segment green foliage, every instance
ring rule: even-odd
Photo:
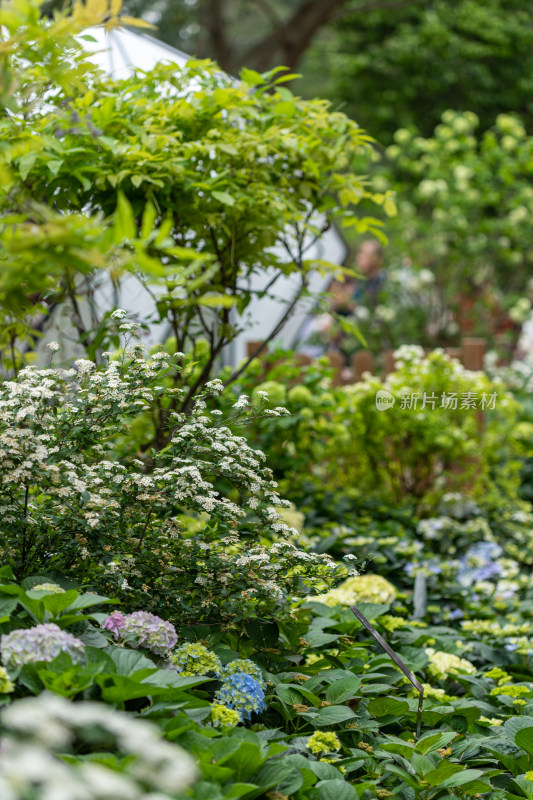
[[[252,394],[252,399],[256,404],[263,400],[269,410],[281,403],[290,413],[279,418],[263,419],[259,415],[250,426],[248,434],[268,456],[275,478],[280,484],[280,490],[295,502],[300,501],[299,486],[311,477],[315,465],[322,462],[328,450],[328,444],[335,437],[341,438],[347,434],[337,418],[337,412],[342,402],[340,394],[331,388],[332,371],[326,359],[318,359],[315,363],[302,368],[292,354],[282,350],[275,350],[263,361],[256,359],[237,383],[238,390]],[[224,409],[224,397],[220,406]],[[267,398],[259,392],[266,392]],[[266,381],[260,378],[261,372]]]
[[[399,224],[390,223],[394,248],[418,268],[429,268],[434,276],[436,305],[441,308],[440,318],[431,323],[438,343],[446,343],[446,328],[453,321],[456,330],[490,337],[508,348],[514,344],[522,323],[529,315],[531,305],[525,296],[533,255],[528,238],[529,222],[533,200],[531,185],[531,158],[533,142],[519,118],[501,113],[490,129],[475,133],[479,123],[478,117],[469,111],[463,113],[446,110],[431,136],[423,138],[416,129],[400,129],[394,134],[395,143],[385,150],[388,161],[385,173],[401,196]]]
[[[352,214],[361,199],[392,209],[385,185],[376,195],[350,169],[369,144],[362,132],[322,102],[302,103],[283,87],[277,70],[263,76],[247,69],[235,84],[204,62],[193,62],[180,74],[167,67],[117,83],[104,79],[77,57],[72,33],[107,12],[114,26],[120,9],[94,0],[71,15],[40,22],[35,6],[17,2],[0,10],[7,33],[0,53],[6,114],[0,126],[3,191],[1,297],[4,307],[4,365],[16,371],[22,360],[14,339],[29,333],[28,314],[56,303],[72,315],[80,341],[95,360],[79,359],[71,370],[24,368],[0,386],[0,490],[4,566],[0,568],[0,702],[3,706],[0,795],[22,800],[68,791],[95,797],[220,800],[289,797],[299,800],[448,800],[483,795],[499,800],[532,796],[533,759],[532,518],[527,504],[517,502],[519,456],[527,449],[531,431],[503,383],[462,369],[438,351],[425,357],[419,348],[402,349],[388,381],[370,378],[353,387],[331,388],[331,371],[321,362],[302,369],[278,353],[268,369],[255,360],[228,393],[220,380],[207,382],[218,353],[237,331],[232,310],[243,312],[254,294],[246,281],[267,267],[307,279],[303,241],[344,208],[347,226],[378,231],[374,221]],[[527,206],[528,140],[508,116],[475,149],[466,115],[452,115],[440,131],[448,169],[456,178],[456,139],[487,160],[482,193],[492,185],[487,172],[494,167],[503,192],[490,196],[516,235],[513,253],[526,241],[520,206]],[[87,321],[87,311],[104,274],[118,286],[127,274],[148,285],[158,298],[157,321],[170,321],[174,337],[147,358],[133,339],[137,326],[120,310]],[[416,737],[418,692],[348,608],[353,602],[423,684],[422,736]],[[424,212],[435,211],[415,167],[419,145],[403,133],[395,156]],[[497,280],[503,280],[504,248],[485,201],[470,197],[488,240]],[[232,685],[255,692],[242,702],[261,713],[248,722],[232,711]],[[363,576],[338,567],[326,552],[350,565],[374,562]],[[507,175],[520,166],[524,174],[512,196],[503,190]],[[282,239],[292,251],[290,264],[281,264],[271,247]],[[395,395],[393,407],[376,408],[377,390]],[[450,265],[459,271],[462,249],[452,239]],[[441,208],[443,231],[456,213],[443,201]],[[458,409],[442,406],[441,395],[457,394]],[[401,392],[420,395],[416,408],[401,400]],[[103,613],[112,601],[133,615]],[[497,401],[480,412],[477,403],[495,393]],[[267,451],[274,474],[264,465],[257,443]],[[281,500],[274,477],[297,506]]]
[[[322,72],[325,57],[329,62],[331,80],[327,88],[327,96],[336,96],[346,104],[347,112],[358,120],[382,142],[388,144],[396,128],[415,126],[427,137],[446,108],[475,112],[480,117],[482,130],[489,128],[498,113],[517,112],[529,123],[532,117],[530,68],[524,66],[530,63],[533,42],[531,10],[518,0],[490,0],[481,4],[473,0],[462,0],[452,4],[440,0],[431,4],[411,4],[359,13],[355,3],[353,17],[348,13],[337,23],[335,33],[308,52],[307,67],[314,72]]]
[[[266,374],[271,391],[283,381],[296,384],[288,391],[286,405],[291,415],[273,420],[270,426],[259,420],[253,426],[255,441],[267,455],[286,496],[299,505],[311,485],[353,493],[362,501],[417,506],[421,509],[431,509],[446,492],[466,491],[473,496],[516,497],[519,484],[520,457],[528,448],[519,438],[518,405],[502,382],[468,371],[441,351],[435,351],[426,356],[419,346],[405,346],[396,351],[396,370],[385,379],[369,376],[362,382],[332,389],[328,367],[322,361],[302,369],[294,362],[273,356],[274,365]],[[375,402],[379,392],[389,393],[394,399],[394,405],[381,411]],[[446,397],[457,400],[446,405]],[[246,389],[245,378],[241,384]]]
[[[213,62],[193,60],[182,70],[168,64],[123,80],[112,81],[93,68],[71,35],[87,24],[88,11],[58,23],[38,19],[38,4],[7,6],[2,14],[20,25],[28,15],[32,23],[25,37],[12,22],[1,56],[4,70],[18,73],[18,83],[6,91],[5,106],[19,111],[5,115],[0,126],[0,168],[4,176],[0,207],[3,248],[0,293],[4,349],[23,334],[35,339],[34,312],[48,313],[53,307],[72,319],[75,337],[93,359],[109,345],[108,323],[95,298],[104,276],[118,292],[125,279],[137,281],[154,294],[155,319],[141,321],[171,324],[177,352],[186,352],[200,334],[206,339],[209,353],[197,382],[206,383],[219,353],[241,328],[232,310],[242,314],[257,292],[249,281],[271,266],[274,278],[295,273],[303,292],[313,264],[306,259],[306,245],[328,227],[332,218],[341,211],[347,222],[382,237],[378,219],[355,217],[355,207],[364,199],[375,205],[385,203],[385,194],[373,196],[364,177],[354,174],[354,164],[368,161],[372,140],[355,124],[324,101],[304,101],[291,94],[276,69],[262,75],[244,70],[239,81],[228,78]],[[25,55],[29,45],[34,49],[30,66]],[[29,98],[20,87],[35,87]],[[334,269],[336,265],[320,264],[321,269]],[[62,79],[56,79],[59,60]]]
[[[399,503],[409,501],[430,507],[447,492],[467,488],[472,496],[485,496],[491,486],[506,488],[512,494],[517,492],[518,482],[511,458],[519,453],[510,438],[516,414],[516,404],[503,385],[491,382],[484,374],[469,372],[441,352],[435,351],[424,358],[422,348],[405,346],[396,352],[396,371],[383,380],[373,377],[344,390],[345,410],[339,420],[346,428],[346,446],[339,442],[324,472],[333,483],[355,486],[360,492]],[[396,400],[393,406],[381,411],[376,401],[378,391],[391,394]],[[442,396],[457,398],[457,408],[442,402]],[[495,395],[495,410],[488,409],[490,395]],[[502,437],[508,448],[505,459],[502,450]]]

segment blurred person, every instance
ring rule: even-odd
[[[355,270],[361,277],[348,277],[343,281],[333,279],[328,288],[328,311],[311,317],[304,325],[300,337],[304,344],[300,351],[315,358],[331,349],[342,352],[348,361],[348,355],[344,352],[343,343],[347,335],[336,318],[353,316],[359,305],[372,309],[377,305],[379,293],[383,285],[386,275],[384,267],[384,252],[382,246],[375,240],[364,240],[358,249],[355,258]]]
[[[364,276],[364,280],[358,279],[355,282],[355,287],[353,295],[355,303],[364,302],[366,305],[375,306],[378,299],[378,294],[386,278],[386,271],[384,268],[384,251],[382,246],[375,240],[365,240],[361,245],[357,252],[355,260],[356,270]]]

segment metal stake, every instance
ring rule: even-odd
[[[416,735],[419,739],[421,727],[421,716],[423,704],[424,691],[423,687],[415,676],[404,663],[383,638],[375,629],[368,620],[356,607],[352,606],[351,611],[394,662],[408,679],[419,693],[419,699],[417,712]]]

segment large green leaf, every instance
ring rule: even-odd
[[[150,669],[154,671],[157,669],[156,665],[142,653],[136,650],[120,648],[113,646],[109,646],[103,650],[111,658],[115,665],[118,674],[127,676],[142,669]]]
[[[87,593],[76,598],[68,608],[71,611],[84,609],[96,605],[116,603],[116,600],[103,596],[97,594]]]
[[[430,733],[426,734],[419,739],[416,745],[416,749],[423,753],[437,750],[439,748],[445,747],[457,737],[456,733],[452,731],[443,731],[445,732]]]
[[[339,704],[343,703],[352,698],[356,695],[361,685],[361,679],[354,677],[346,677],[334,682],[327,687],[326,692],[326,700],[332,703]]]
[[[75,600],[78,599],[78,592],[72,589],[62,593],[51,593],[39,590],[31,589],[26,592],[26,597],[35,600],[39,600],[48,614],[50,619],[54,619],[60,615],[62,611],[68,609]]]
[[[516,785],[520,788],[524,795],[529,800],[533,800],[533,782],[527,779],[523,776],[516,776],[513,780]]]
[[[516,745],[526,751],[530,756],[533,755],[533,726],[523,728],[517,731],[514,738]]]
[[[316,786],[318,790],[318,800],[357,800],[358,795],[354,787],[349,784],[345,781],[340,779],[319,782]]]
[[[424,778],[428,783],[434,786],[440,785],[449,778],[459,772],[464,771],[464,767],[459,764],[454,763],[444,759],[438,764],[437,768],[425,773]]]
[[[112,674],[114,675],[101,675],[96,677],[95,681],[100,687],[103,701],[114,705],[121,706],[129,700],[146,697],[153,697],[168,694],[169,690],[165,687],[151,686],[124,675]]]
[[[388,715],[401,716],[409,710],[409,705],[406,701],[391,697],[389,697],[372,699],[368,704],[368,710],[371,715],[378,717],[386,716]]]
[[[303,713],[302,716],[312,722],[314,727],[319,727],[323,726],[336,725],[351,719],[355,716],[354,711],[350,708],[346,706],[332,706],[319,709],[316,713],[311,714],[307,713]]]
[[[460,772],[458,772],[438,783],[441,788],[454,788],[462,786],[478,778],[483,775],[483,771],[478,769],[464,769]]]

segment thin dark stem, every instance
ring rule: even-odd
[[[252,361],[265,350],[268,345],[283,327],[295,309],[297,304],[301,297],[303,292],[307,285],[306,277],[302,276],[300,288],[293,300],[289,305],[285,313],[278,323],[270,333],[263,341],[251,354],[241,366],[241,367],[232,373],[229,378],[225,381],[224,386],[228,386],[238,378],[247,368]]]
[[[10,339],[10,348],[11,354],[13,371],[16,378],[18,371],[16,361],[15,351],[14,346],[14,338],[13,335]]]
[[[187,412],[192,401],[198,389],[204,385],[211,372],[216,358],[226,343],[226,339],[221,338],[215,347],[211,349],[210,355],[199,376],[190,389],[182,404],[181,409],[182,412]]]
[[[24,521],[22,533],[22,557],[21,559],[23,572],[26,566],[27,534],[27,527],[26,523],[28,507],[29,495],[29,487],[27,484],[25,489],[24,512]]]
[[[139,552],[150,520],[152,513],[153,508],[151,505],[141,534],[141,535],[135,552]]]

